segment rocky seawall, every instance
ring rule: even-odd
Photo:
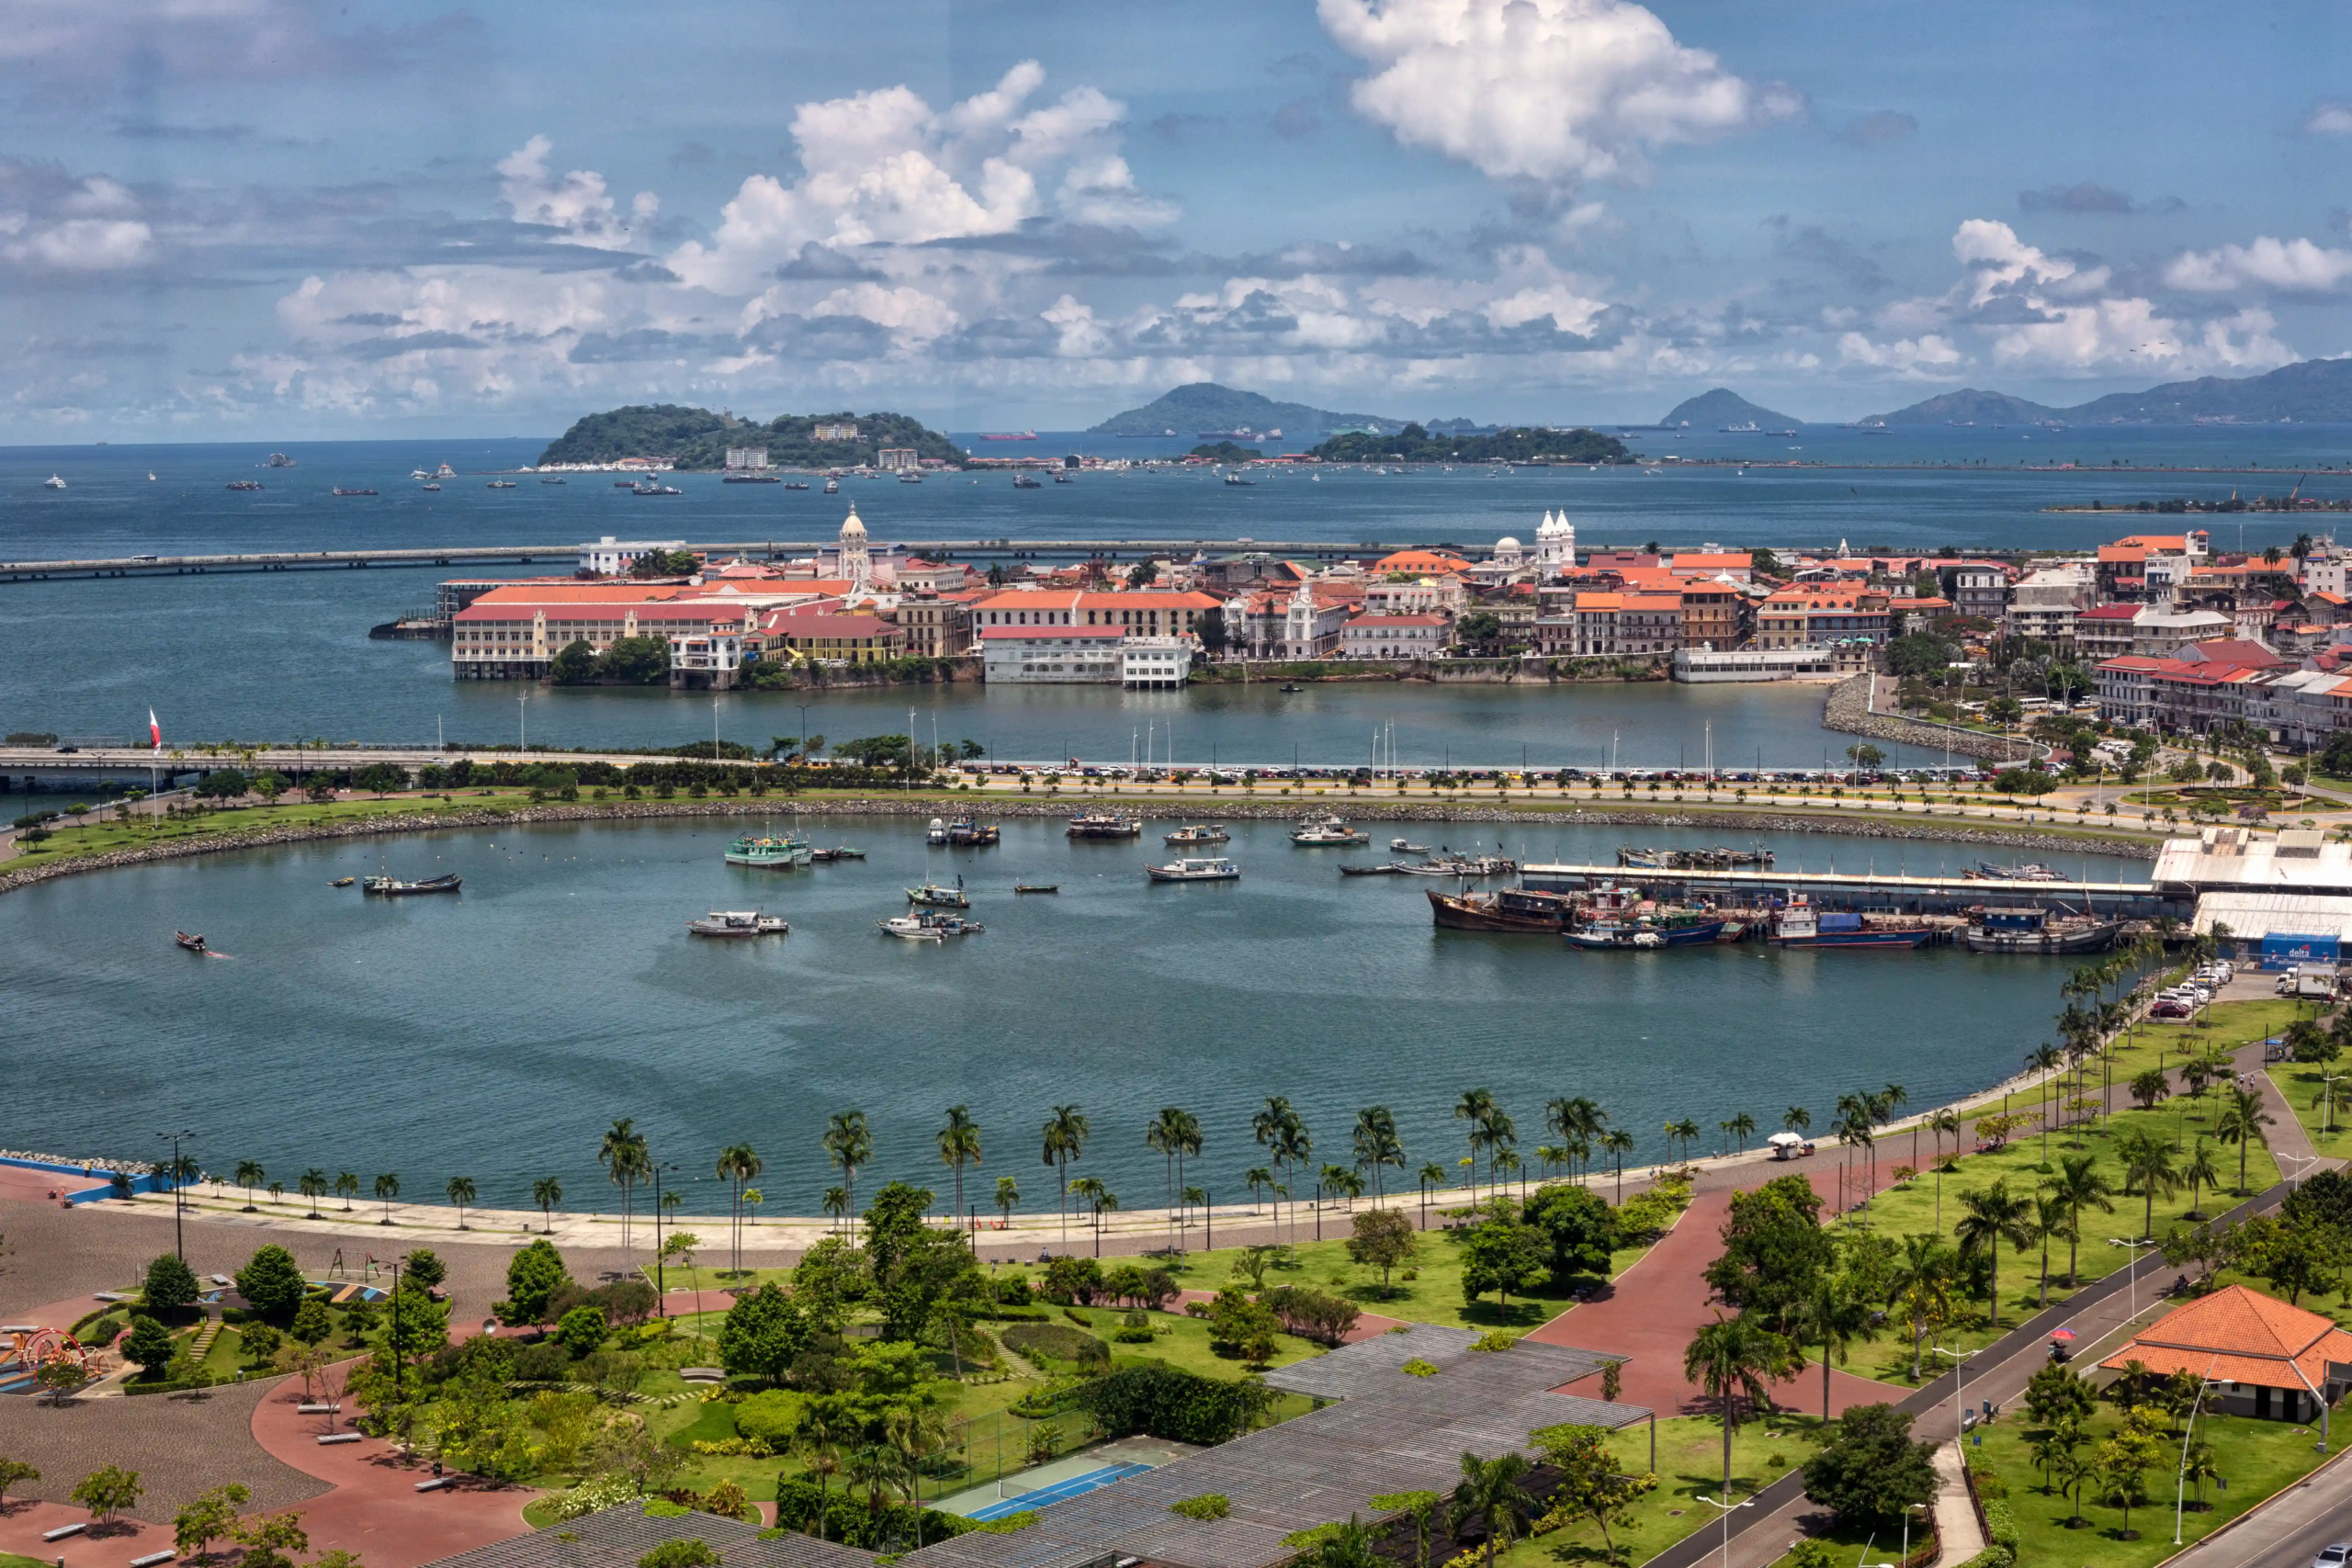
[[[1841,681],[1830,689],[1826,702],[1823,724],[1825,728],[1930,750],[1950,750],[1953,754],[1999,761],[2023,761],[2032,754],[2031,744],[1874,712],[1869,706],[1872,677],[1865,672]]]
[[[1926,818],[1915,824],[1876,815],[1854,819],[1770,811],[1605,803],[1541,809],[1463,803],[1363,802],[1346,814],[1356,821],[1688,828],[1754,833],[1826,833],[1894,840],[1943,840],[2040,852],[2082,852],[2087,839],[2098,840],[2098,852],[2154,860],[2157,846],[2143,840],[2088,833],[2060,834]],[[133,848],[0,873],[0,895],[62,876],[184,858],[317,841],[462,829],[601,821],[769,817],[780,801],[769,799],[544,804],[503,811],[476,809],[430,814],[397,813],[343,821],[254,829]],[[830,800],[802,807],[804,818],[922,818],[959,811],[993,818],[1062,818],[1084,809],[1124,809],[1163,819],[1280,820],[1323,814],[1345,804],[1340,798],[1099,801],[1077,796],[987,799],[919,795]]]

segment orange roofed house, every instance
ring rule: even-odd
[[[2158,1378],[2183,1371],[2211,1381],[2206,1408],[2293,1422],[2324,1418],[2324,1408],[2352,1382],[2352,1337],[2327,1316],[2289,1303],[2236,1283],[2176,1309],[2098,1364],[2105,1370],[2120,1371],[2135,1360]]]

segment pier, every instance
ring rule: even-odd
[[[1656,870],[1594,863],[1527,863],[1521,868],[1523,886],[1539,890],[1574,891],[1609,881],[1672,888],[1687,898],[1708,897],[1747,908],[1803,893],[1821,908],[1911,914],[1954,913],[1977,906],[2035,907],[2144,919],[2166,914],[2187,921],[2195,912],[2194,890],[2141,883],[2007,879],[1935,874],[1750,870]]]

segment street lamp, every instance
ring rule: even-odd
[[[183,1224],[182,1219],[184,1205],[181,1190],[185,1169],[181,1155],[181,1141],[195,1135],[189,1129],[156,1134],[161,1139],[167,1139],[172,1143],[173,1153],[170,1164],[166,1168],[174,1199],[175,1215],[175,1255],[185,1260]]]
[[[2174,1545],[2182,1545],[2183,1517],[2185,1510],[2185,1469],[2195,1420],[2206,1388],[2210,1385],[2214,1366],[2218,1361],[2219,1352],[2215,1352],[2201,1381],[2184,1428],[2180,1463],[2177,1478],[2176,1535]]]
[[[2109,1238],[2110,1244],[2129,1248],[2130,1260],[2127,1264],[2127,1283],[2130,1291],[2131,1314],[2129,1321],[2136,1323],[2136,1268],[2138,1260],[2138,1249],[2160,1245],[2152,1239]]]
[[[652,1162],[649,1167],[654,1188],[655,1203],[657,1314],[666,1318],[666,1284],[662,1246],[662,1174],[665,1171],[675,1171],[680,1168],[674,1162]]]
[[[1753,1507],[1753,1501],[1725,1502],[1700,1494],[1696,1499],[1720,1509],[1723,1521],[1723,1562],[1728,1568],[1728,1548],[1729,1520],[1735,1509]]]
[[[1955,1387],[1953,1395],[1955,1414],[1955,1447],[1960,1446],[1963,1434],[1964,1404],[1961,1395],[1964,1382],[1965,1362],[1980,1351],[1957,1352],[1939,1346],[1931,1347],[1936,1354],[1951,1358],[1955,1363]]]

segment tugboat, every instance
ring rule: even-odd
[[[1073,840],[1112,840],[1138,838],[1141,831],[1141,819],[1124,817],[1116,813],[1082,813],[1068,820],[1065,836]]]
[[[815,852],[807,841],[788,837],[746,835],[732,841],[725,851],[725,863],[755,868],[789,870],[811,864]]]
[[[1926,943],[1934,929],[1924,924],[1896,924],[1865,925],[1860,914],[1817,911],[1805,895],[1799,893],[1773,919],[1766,939],[1776,945],[1815,948],[1915,949]]]
[[[788,934],[788,922],[781,917],[772,917],[752,911],[713,911],[701,919],[688,921],[685,928],[695,936],[729,939]]]
[[[1317,818],[1312,817],[1303,819],[1299,828],[1289,836],[1293,844],[1309,847],[1355,847],[1370,845],[1369,834],[1349,828],[1340,818],[1328,816]]]
[[[961,909],[969,908],[969,900],[963,889],[963,883],[960,875],[953,887],[927,881],[920,886],[905,890],[909,902],[916,907]]]
[[[1147,877],[1153,882],[1216,882],[1239,880],[1240,874],[1237,863],[1226,857],[1182,857],[1163,865],[1146,864]]]
[[[1185,847],[1229,842],[1229,835],[1222,825],[1197,824],[1183,827],[1164,836],[1164,842],[1170,847]]]
[[[2123,922],[2068,915],[2054,917],[2039,908],[1984,908],[1973,911],[1960,938],[1971,952],[1996,953],[2058,954],[2102,952],[2112,945]]]

